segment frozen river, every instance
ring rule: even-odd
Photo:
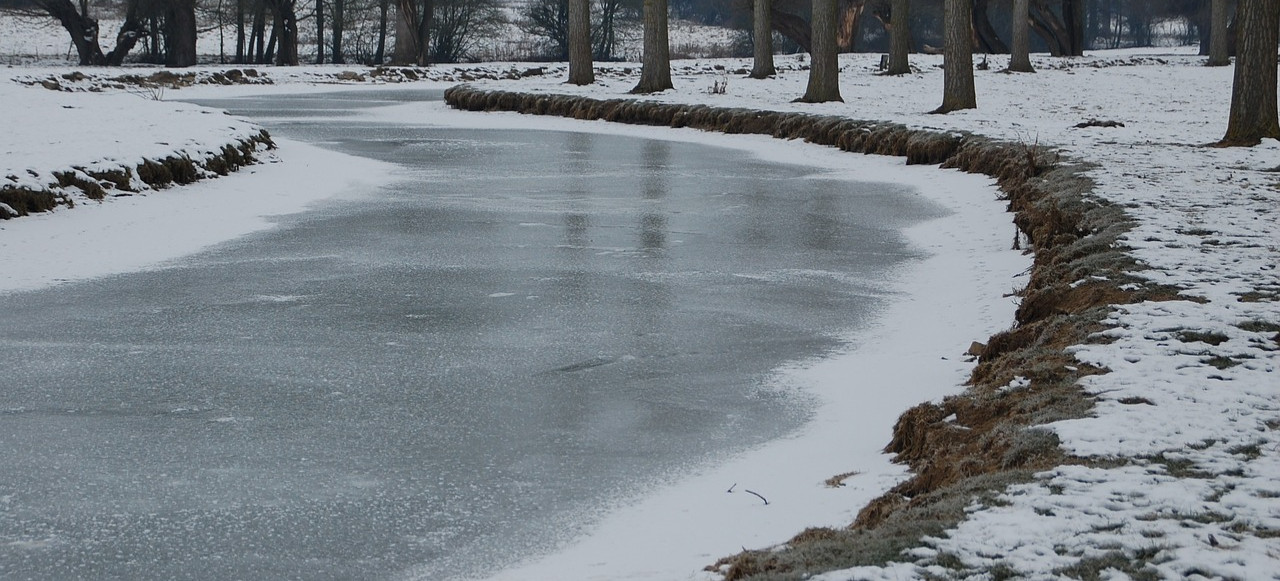
[[[915,256],[897,230],[940,213],[890,187],[826,179],[803,167],[760,162],[739,152],[677,142],[570,132],[436,128],[364,121],[359,110],[437,96],[408,90],[207,101],[254,118],[279,135],[401,165],[395,184],[279,219],[280,227],[225,243],[162,268],[0,298],[0,579],[345,579],[452,578],[480,573],[565,542],[606,508],[702,464],[782,436],[804,423],[814,404],[781,369],[840,349],[836,336],[864,325],[884,302],[884,277]]]

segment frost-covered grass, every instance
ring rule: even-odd
[[[785,71],[773,79],[755,82],[730,73],[750,67],[742,60],[680,61],[676,66],[676,89],[646,99],[819,113],[899,122],[913,127],[970,131],[1001,139],[1051,146],[1074,159],[1094,164],[1088,172],[1098,198],[1123,209],[1134,223],[1120,244],[1142,268],[1132,275],[1180,290],[1180,299],[1114,306],[1105,332],[1070,350],[1080,362],[1110,370],[1083,380],[1081,387],[1098,400],[1090,417],[1050,424],[1068,453],[1087,459],[1084,464],[1059,467],[969,508],[967,520],[885,565],[826,573],[824,580],[976,576],[1000,572],[1035,578],[1060,576],[1274,578],[1280,570],[1280,354],[1280,195],[1273,169],[1280,165],[1280,142],[1244,149],[1210,148],[1224,132],[1232,69],[1205,67],[1185,50],[1108,51],[1077,59],[1034,58],[1038,74],[999,74],[1004,57],[990,57],[991,71],[978,71],[979,109],[940,116],[926,114],[940,103],[941,73],[937,57],[912,56],[918,72],[898,78],[875,75],[876,54],[842,56],[842,103],[807,105],[790,102],[804,91],[806,75],[796,57],[779,57]],[[782,542],[808,524],[846,523],[866,501],[901,480],[903,474],[880,468],[852,477],[843,493],[820,490],[824,478],[875,463],[874,452],[889,440],[881,422],[868,431],[798,449],[782,445],[744,462],[777,462],[767,476],[774,489],[796,492],[794,501],[772,494],[770,507],[745,506],[733,495],[696,496],[725,473],[713,471],[619,512],[564,552],[506,573],[507,578],[532,578],[551,572],[562,578],[684,578],[715,575],[695,570],[741,545],[753,548]],[[187,141],[210,143],[219,129],[208,120],[248,129],[248,124],[170,103],[146,101],[131,95],[72,95],[0,83],[3,102],[46,107],[45,136],[32,129],[26,142],[0,137],[6,171],[44,172],[118,156],[131,158]],[[432,68],[429,78],[482,80],[502,88],[622,99],[635,84],[636,64],[604,64],[598,84],[583,88],[563,85],[563,66],[547,66],[542,76],[514,75],[535,65],[510,64]],[[889,329],[885,343],[867,346],[858,365],[825,372],[841,381],[944,381],[929,398],[957,391],[967,364],[921,378],[912,367],[937,359],[938,351],[893,352],[912,334]],[[762,145],[756,137],[726,138],[765,156],[820,159],[833,170],[844,164],[867,177],[914,168],[863,165],[856,158],[799,144]],[[76,133],[73,124],[100,125],[105,110],[144,117],[172,115],[175,135],[151,136]],[[975,218],[945,231],[917,233],[943,253],[948,240],[987,235],[1006,247],[1013,233]],[[502,126],[570,123],[436,110],[432,122]],[[949,314],[928,302],[946,294],[919,294],[891,314],[922,325]],[[336,82],[332,67],[267,71],[276,82]],[[842,413],[855,413],[859,402],[839,402],[840,389],[832,387],[832,415],[819,415],[813,434],[833,435]],[[784,511],[801,514],[812,503],[829,513],[823,522],[799,522]],[[983,339],[991,330],[972,328],[951,332],[950,342]],[[593,123],[580,125],[593,131],[658,132]],[[1120,121],[1124,127],[1074,127],[1092,119]],[[1008,312],[969,296],[974,309],[989,309],[996,319]],[[1012,280],[987,281],[989,293],[1008,292]],[[790,473],[789,463],[808,453],[819,457]],[[714,81],[728,78],[727,94],[709,94]],[[40,78],[59,71],[13,70],[13,74]],[[959,265],[981,280],[987,266]],[[198,89],[228,92],[269,90],[260,87]],[[386,82],[368,75],[350,84]],[[74,137],[50,141],[61,130]]]

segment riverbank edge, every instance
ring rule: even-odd
[[[1021,299],[1013,327],[970,349],[978,362],[963,393],[910,408],[899,417],[885,451],[910,468],[913,476],[866,505],[847,529],[812,528],[801,532],[779,549],[745,551],[708,566],[729,580],[798,577],[855,566],[874,566],[902,560],[904,550],[924,546],[923,537],[937,536],[960,523],[975,499],[992,500],[1009,485],[1030,481],[1035,473],[1066,464],[1088,464],[1095,461],[1064,455],[1053,432],[1036,426],[1087,415],[1094,401],[1078,385],[1080,378],[1108,371],[1079,363],[1066,349],[1071,346],[1104,340],[1096,336],[1114,305],[1178,298],[1177,289],[1156,286],[1133,275],[1140,267],[1117,242],[1133,223],[1121,209],[1094,195],[1087,164],[1066,158],[1048,146],[995,140],[969,132],[913,129],[901,124],[789,112],[564,95],[485,90],[462,84],[446,90],[445,102],[466,111],[503,111],[655,126],[682,127],[733,134],[762,134],[781,139],[797,139],[850,152],[904,157],[907,164],[935,165],[994,177],[1019,231],[1011,243],[1035,251],[1029,285],[1016,293]],[[1004,389],[1016,380],[1029,385],[1021,390]],[[934,563],[947,567],[947,559],[940,555]]]
[[[53,210],[59,206],[74,207],[76,200],[100,201],[111,196],[133,195],[148,190],[160,190],[175,185],[187,185],[204,179],[225,176],[246,166],[258,163],[261,150],[273,150],[276,146],[267,130],[261,129],[255,134],[225,143],[205,157],[194,158],[188,154],[177,153],[158,159],[144,159],[138,164],[121,163],[112,165],[97,163],[61,168],[48,173],[57,181],[41,187],[6,184],[0,186],[0,219],[10,219]]]

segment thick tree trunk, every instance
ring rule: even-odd
[[[1029,58],[1030,36],[1029,0],[1014,0],[1011,17],[1012,25],[1012,46],[1011,57],[1008,69],[1014,72],[1035,72]]]
[[[187,67],[197,65],[197,52],[196,48],[197,27],[195,10],[196,6],[195,0],[171,0],[166,3],[165,26],[166,58],[165,65],[169,67]]]
[[[1226,66],[1230,64],[1229,47],[1227,32],[1228,16],[1228,0],[1211,0],[1209,60],[1205,63],[1209,66]]]
[[[999,37],[991,23],[987,12],[988,0],[974,0],[972,13],[973,19],[974,32],[977,38],[979,52],[990,54],[1005,54],[1010,52],[1009,48]]]
[[[753,0],[753,68],[749,76],[755,79],[763,79],[777,74],[773,58],[772,23],[770,15],[772,0]]]
[[[1280,139],[1280,120],[1277,108],[1277,45],[1280,41],[1280,3],[1276,0],[1240,0],[1237,7],[1238,47],[1228,128],[1221,144],[1229,146],[1253,146],[1265,138]]]
[[[346,0],[334,0],[333,4],[332,25],[332,51],[331,59],[334,64],[344,64],[345,60],[343,44],[343,39],[345,31],[345,8]]]
[[[886,74],[891,75],[907,74],[911,72],[909,63],[910,43],[910,0],[892,0],[889,24],[890,40],[889,58]]]
[[[397,7],[399,16],[397,24],[396,44],[394,61],[398,64],[412,64],[425,67],[429,62],[430,50],[429,35],[434,7],[432,0],[398,0]]]
[[[812,0],[812,25],[811,36],[813,44],[807,90],[804,96],[798,101],[810,103],[817,103],[833,101],[843,101],[839,89],[838,49],[836,40],[837,12],[836,0]]]
[[[673,88],[670,72],[670,59],[668,33],[668,0],[643,0],[643,50],[641,76],[638,85],[630,92],[635,93],[648,93],[657,92]]]
[[[590,20],[590,0],[568,0],[568,11],[567,16],[568,24],[568,40],[569,74],[568,83],[576,85],[589,85],[595,82],[594,77]]]
[[[947,113],[958,110],[976,108],[976,95],[973,71],[971,21],[972,0],[945,0],[944,10],[944,95],[942,104],[934,113]]]

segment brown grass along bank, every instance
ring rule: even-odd
[[[256,163],[259,148],[274,149],[275,145],[267,131],[262,129],[257,134],[223,146],[220,151],[200,160],[183,155],[175,155],[156,160],[145,159],[135,166],[124,165],[109,169],[94,170],[78,167],[52,173],[56,182],[40,188],[6,184],[0,178],[0,202],[11,208],[13,213],[0,206],[0,220],[53,210],[60,205],[72,207],[79,196],[93,200],[101,200],[109,196],[128,195],[139,192],[138,181],[151,189],[162,189],[174,184],[185,185],[213,176],[224,176],[245,166]],[[15,176],[8,179],[12,182],[18,181]]]
[[[1064,158],[1044,146],[999,141],[966,132],[943,132],[914,129],[898,124],[810,114],[612,99],[481,90],[464,85],[448,89],[444,100],[453,107],[473,111],[501,111],[761,135],[800,140],[853,152],[904,157],[908,164],[932,164],[995,177],[1019,231],[1012,242],[1016,249],[1025,243],[1035,256],[1029,284],[1021,291],[1015,326],[973,346],[978,362],[964,392],[937,403],[923,403],[901,414],[885,450],[910,467],[914,476],[868,504],[848,528],[804,530],[778,550],[747,551],[723,559],[707,568],[723,572],[728,580],[800,579],[823,571],[902,560],[904,550],[923,545],[922,537],[938,535],[961,521],[972,502],[998,503],[998,494],[1012,484],[1029,481],[1036,472],[1084,460],[1064,455],[1053,432],[1036,426],[1088,414],[1093,402],[1078,386],[1079,378],[1108,371],[1078,363],[1065,348],[1095,340],[1112,305],[1175,298],[1177,290],[1157,287],[1132,275],[1139,268],[1117,241],[1131,226],[1123,211],[1092,195],[1087,165]],[[935,563],[948,567],[946,554]]]

